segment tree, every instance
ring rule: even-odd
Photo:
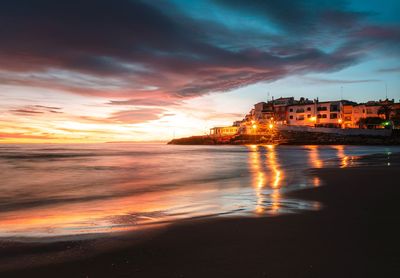
[[[378,117],[368,117],[366,118],[360,118],[358,122],[358,124],[360,128],[374,128],[377,126],[381,126],[384,121],[382,118]]]
[[[378,115],[383,115],[385,116],[385,120],[389,120],[390,118],[390,114],[391,116],[392,109],[390,105],[383,104],[378,110]]]
[[[390,118],[393,122],[393,123],[396,128],[400,127],[400,109],[394,109],[392,112],[391,118]]]

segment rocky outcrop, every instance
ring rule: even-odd
[[[361,136],[352,136],[336,134],[296,131],[283,131],[273,130],[269,134],[261,135],[243,135],[219,137],[203,136],[194,136],[185,138],[175,139],[169,142],[168,144],[186,145],[210,145],[229,144],[233,145],[244,144],[269,144],[292,145],[371,145],[400,145],[400,136],[383,137]]]

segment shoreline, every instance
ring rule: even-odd
[[[0,242],[0,276],[5,277],[87,277],[281,277],[386,277],[395,277],[400,269],[400,261],[397,255],[398,245],[396,225],[400,224],[396,203],[400,194],[395,178],[400,168],[400,154],[393,154],[391,158],[391,166],[374,166],[374,155],[363,157],[371,166],[359,166],[348,168],[335,168],[311,169],[309,174],[319,177],[323,182],[324,186],[287,193],[291,197],[322,202],[323,210],[271,217],[228,217],[183,221],[167,228],[144,233],[141,237],[128,233],[97,239],[87,239],[48,243]],[[13,258],[15,269],[4,272],[4,263],[10,263]]]

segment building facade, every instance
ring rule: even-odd
[[[236,126],[228,126],[224,127],[215,127],[210,129],[210,136],[220,137],[223,136],[230,136],[234,135],[238,133],[238,129],[240,129]]]
[[[359,104],[347,100],[329,101],[320,102],[318,99],[310,100],[303,98],[296,100],[292,97],[276,99],[268,102],[260,102],[254,105],[254,107],[242,120],[234,122],[233,126],[211,128],[210,133],[213,136],[232,136],[237,134],[258,135],[267,134],[277,125],[286,125],[316,127],[339,128],[387,128],[400,126],[400,103],[395,103],[394,100],[375,101]]]

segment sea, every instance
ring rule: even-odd
[[[377,163],[381,166],[391,167],[390,156],[400,151],[400,147],[378,146],[293,146],[258,145],[189,146],[158,144],[120,143],[97,144],[0,144],[0,239],[38,239],[69,236],[101,235],[150,228],[192,219],[218,217],[261,217],[303,212],[323,209],[324,204],[287,197],[286,193],[299,189],[323,186],[323,182],[309,170],[317,168],[341,168],[358,166],[365,155],[378,154],[380,158]]]

